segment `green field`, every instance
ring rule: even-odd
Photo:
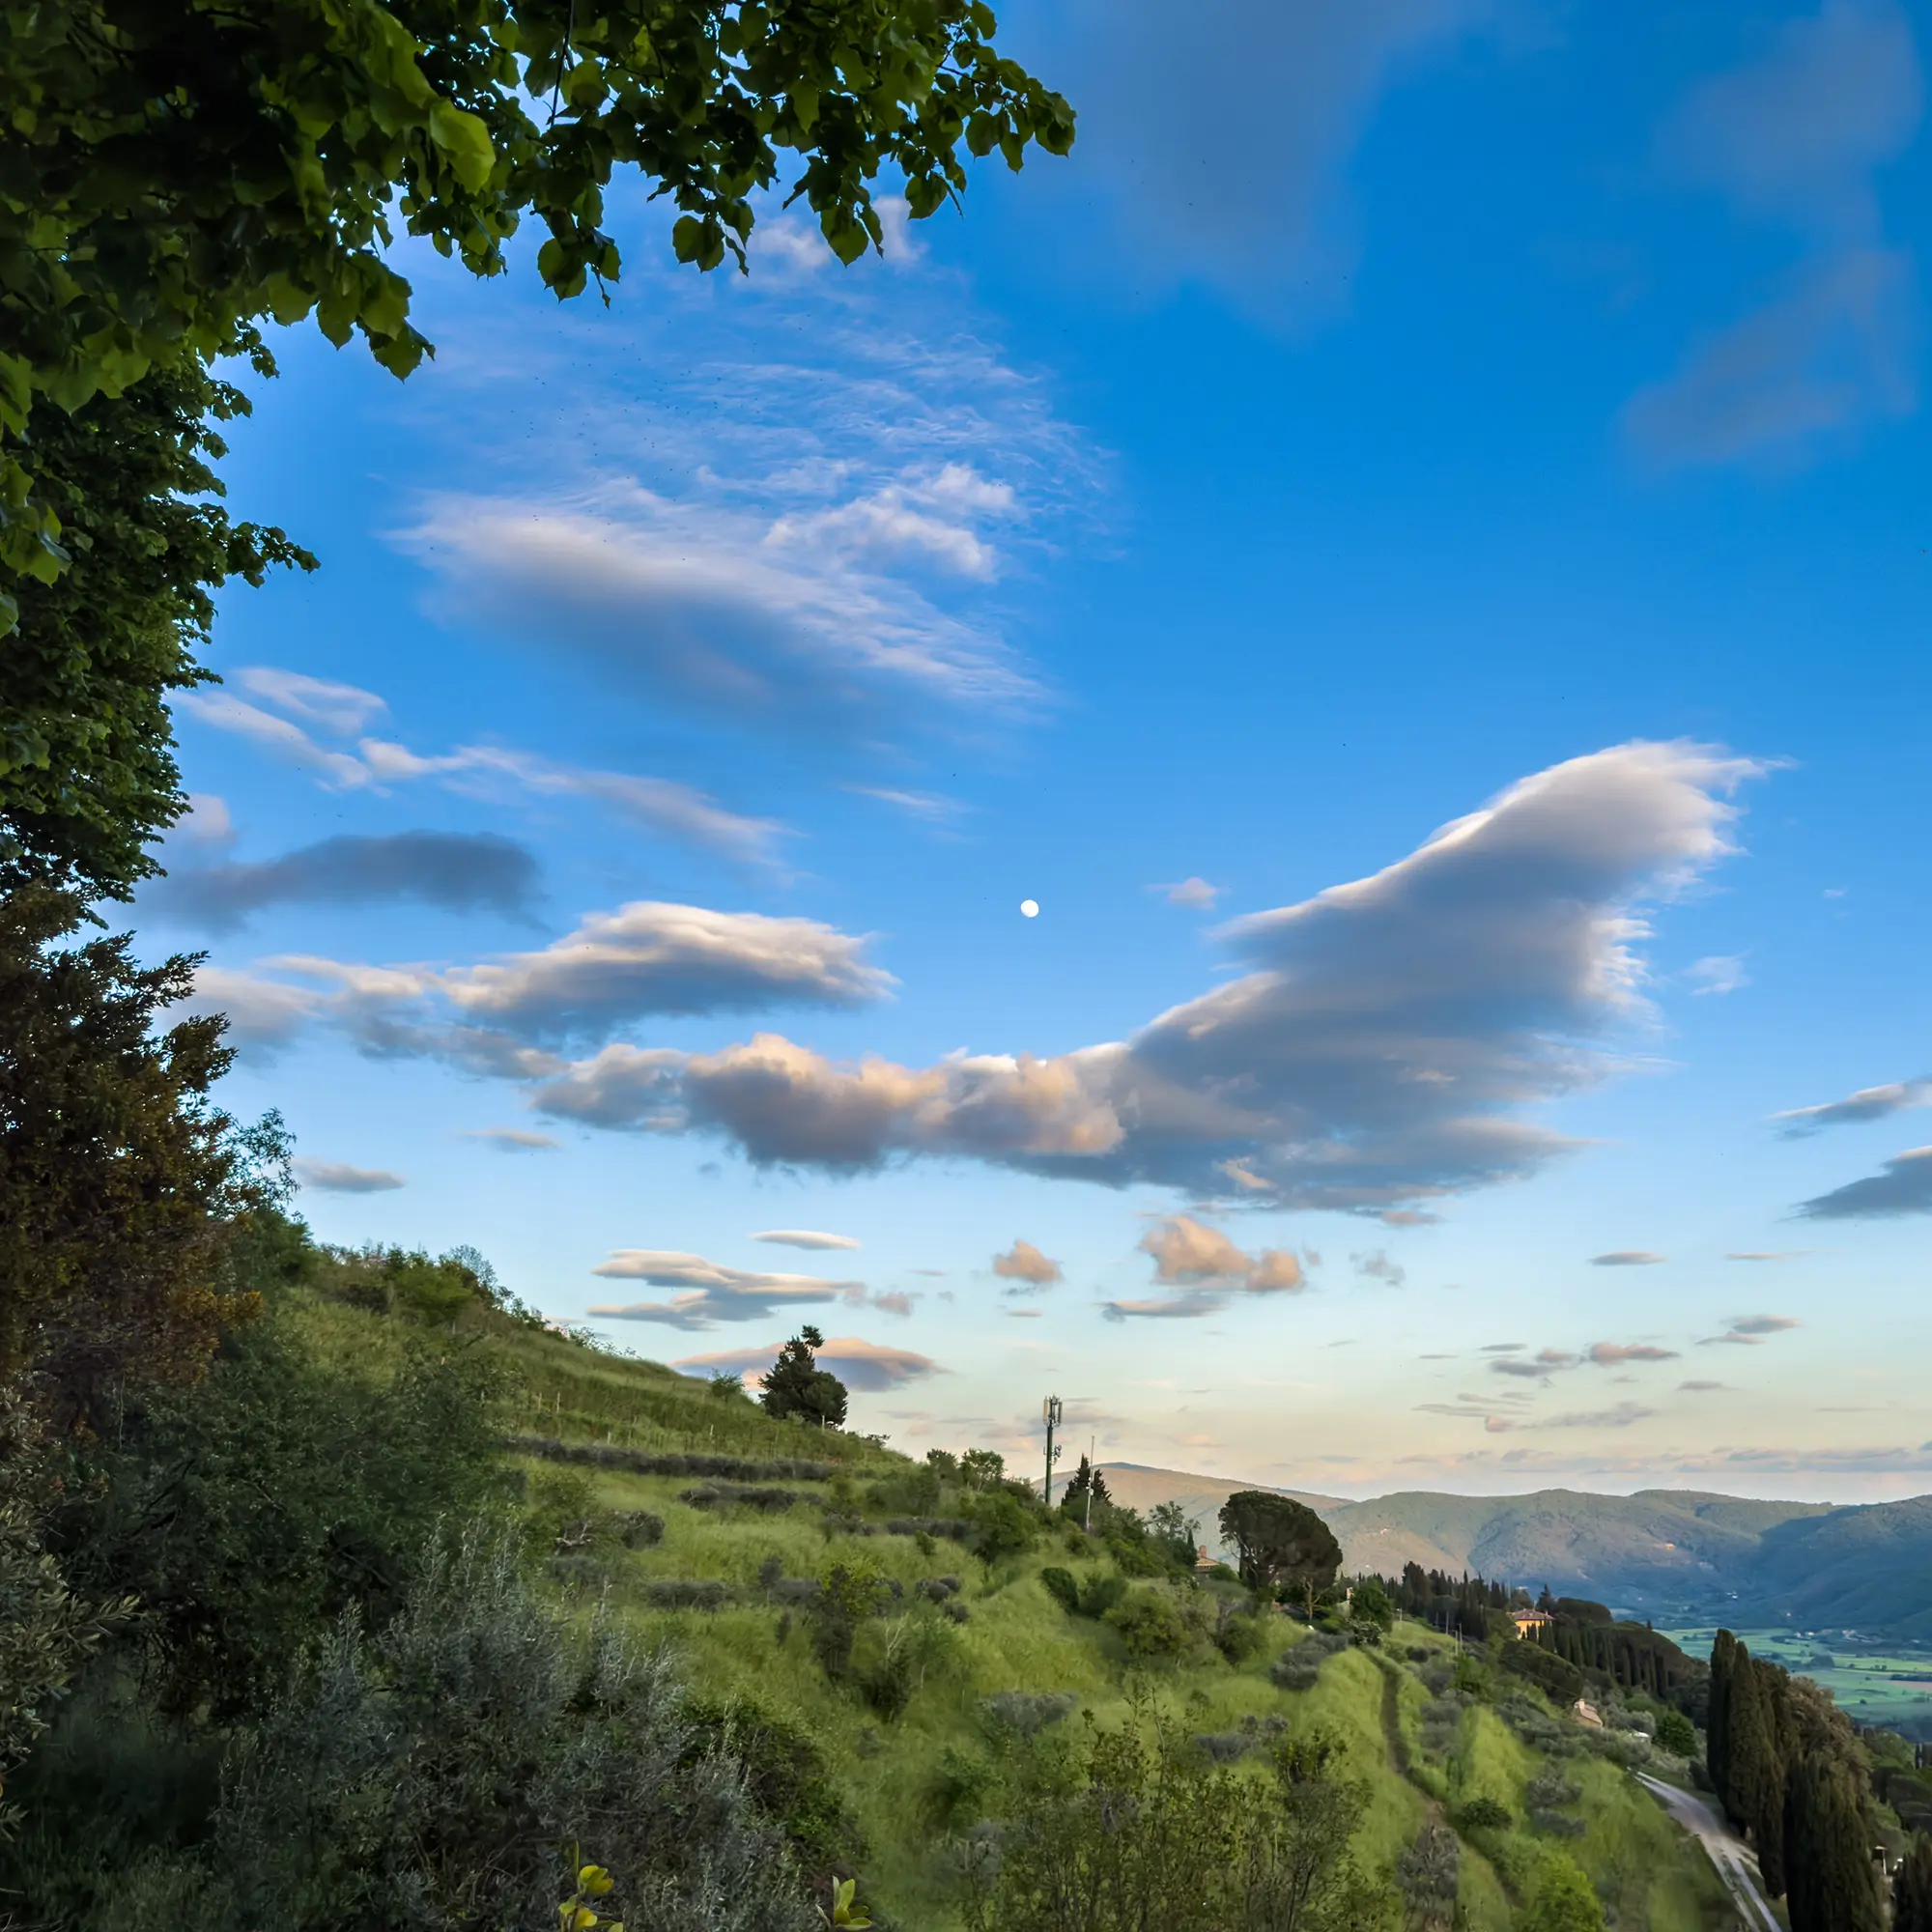
[[[1908,1736],[1932,1737],[1932,1651],[1881,1638],[1861,1639],[1837,1632],[1804,1633],[1774,1629],[1739,1629],[1734,1632],[1757,1655],[1817,1681],[1857,1722],[1902,1730]],[[1665,1632],[1687,1653],[1707,1657],[1718,1626],[1708,1625]]]
[[[656,1514],[666,1526],[655,1546],[611,1553],[566,1592],[585,1616],[597,1606],[674,1650],[691,1684],[708,1698],[746,1697],[810,1730],[867,1837],[863,1886],[885,1921],[940,1932],[958,1923],[955,1841],[998,1798],[959,1802],[1012,1745],[982,1701],[1005,1691],[1071,1693],[1078,1705],[1054,1737],[1129,1720],[1129,1685],[1142,1685],[1192,1733],[1228,1736],[1272,1723],[1295,1734],[1325,1725],[1346,1739],[1349,1769],[1372,1794],[1356,1852],[1365,1868],[1386,1877],[1424,1823],[1453,1819],[1477,1797],[1495,1799],[1512,1822],[1463,1832],[1460,1920],[1474,1932],[1504,1932],[1553,1850],[1576,1857],[1628,1925],[1685,1932],[1724,1923],[1724,1899],[1710,1866],[1606,1748],[1491,1664],[1476,1667],[1472,1693],[1441,1694],[1456,1655],[1447,1638],[1404,1622],[1380,1650],[1345,1649],[1325,1661],[1311,1690],[1278,1690],[1268,1667],[1308,1633],[1284,1613],[1271,1618],[1264,1654],[1235,1667],[1204,1641],[1179,1662],[1134,1673],[1112,1628],[1065,1613],[1038,1579],[1049,1563],[1089,1577],[1111,1567],[1096,1542],[1062,1525],[1034,1552],[986,1568],[955,1542],[886,1533],[870,1486],[913,1466],[863,1439],[802,1430],[662,1370],[526,1332],[502,1339],[519,1379],[506,1418],[514,1429],[597,1445],[838,1461],[828,1481],[784,1479],[795,1500],[779,1508],[692,1503],[693,1478],[520,1459],[533,1495],[559,1475],[588,1480],[598,1507]],[[865,1564],[897,1582],[909,1607],[922,1580],[956,1577],[966,1621],[943,1623],[922,1685],[897,1721],[887,1722],[853,1690],[829,1680],[777,1577],[808,1580],[835,1564]],[[1529,1822],[1531,1781],[1553,1766],[1576,1787],[1560,1821]],[[659,1607],[651,1588],[675,1580],[726,1585],[729,1601],[709,1610]],[[1550,1747],[1533,1747],[1502,1720],[1492,1701],[1507,1701],[1518,1726],[1531,1706]],[[892,1613],[861,1629],[859,1660],[893,1639]],[[949,1491],[945,1513],[969,1506]]]

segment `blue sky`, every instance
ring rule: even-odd
[[[147,946],[206,948],[204,997],[236,1019],[235,1111],[281,1106],[300,1143],[303,1211],[326,1239],[480,1246],[521,1293],[645,1355],[752,1365],[803,1319],[838,1339],[860,1423],[910,1450],[980,1441],[1029,1456],[1049,1388],[1106,1455],[1338,1491],[1672,1485],[1841,1499],[1918,1492],[1932,1463],[1922,1256],[1932,1187],[1925,1001],[1926,622],[1923,53],[1901,8],[1481,4],[1094,6],[1014,13],[1006,38],[1082,110],[1074,157],[979,173],[962,213],[890,228],[887,255],[841,271],[793,214],[760,222],[749,278],[676,270],[658,210],[619,196],[627,270],[608,308],[410,262],[437,360],[407,384],[295,332],[229,467],[234,504],[314,548],[321,572],[225,600],[211,658],[225,679],[177,710],[193,814],[138,908]]]

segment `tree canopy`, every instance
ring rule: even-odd
[[[785,185],[811,209],[832,250],[848,263],[882,236],[872,187],[884,170],[901,177],[912,214],[925,216],[967,185],[960,149],[1019,166],[1030,144],[1065,153],[1074,133],[1070,107],[991,45],[996,19],[982,0],[623,0],[596,9],[552,0],[78,0],[11,13],[0,64],[10,112],[8,163],[0,175],[0,425],[18,440],[38,395],[68,411],[125,392],[156,367],[245,351],[255,323],[309,317],[339,346],[359,331],[383,366],[406,376],[432,347],[411,322],[411,285],[385,257],[398,226],[481,276],[502,270],[505,245],[528,213],[548,229],[536,271],[562,298],[619,274],[619,248],[603,225],[612,171],[634,166],[682,212],[671,236],[677,257],[706,270],[745,248],[758,193]],[[15,441],[0,488],[8,517],[0,562],[43,581],[59,573],[59,518],[35,492],[37,458]]]
[[[1231,1493],[1221,1508],[1218,1519],[1224,1535],[1236,1545],[1240,1578],[1251,1590],[1273,1591],[1285,1585],[1310,1595],[1332,1584],[1343,1560],[1340,1547],[1327,1525],[1313,1510],[1292,1498],[1267,1492],[1252,1491]]]
[[[847,1390],[837,1377],[817,1367],[815,1350],[825,1345],[823,1335],[809,1323],[783,1346],[772,1369],[761,1379],[760,1405],[776,1419],[795,1415],[806,1421],[832,1427],[843,1426],[847,1411]]]

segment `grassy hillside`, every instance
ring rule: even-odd
[[[577,1482],[599,1510],[661,1520],[659,1541],[558,1561],[565,1587],[587,1616],[596,1605],[670,1646],[703,1695],[803,1727],[816,1742],[863,1836],[865,1891],[890,1923],[937,1931],[959,1923],[954,1842],[982,1817],[998,1818],[1002,1772],[1020,1754],[1125,1721],[1136,1683],[1215,1750],[1256,1760],[1267,1736],[1328,1727],[1345,1739],[1348,1768],[1371,1792],[1358,1856],[1384,1877],[1427,1823],[1457,1819],[1476,1798],[1492,1798],[1509,1819],[1463,1829],[1459,1900],[1470,1932],[1504,1932],[1548,1857],[1574,1855],[1620,1910],[1620,1922],[1676,1932],[1722,1922],[1722,1898],[1701,1854],[1686,1844],[1613,1754],[1644,1752],[1640,1740],[1592,1738],[1493,1666],[1467,1664],[1458,1690],[1451,1644],[1406,1623],[1381,1651],[1343,1648],[1322,1660],[1306,1690],[1280,1689],[1269,1672],[1310,1634],[1285,1614],[1268,1617],[1262,1653],[1235,1666],[1203,1640],[1178,1662],[1135,1672],[1114,1628],[1066,1613],[1039,1578],[1050,1564],[1090,1581],[1112,1568],[1107,1555],[1070,1527],[988,1568],[952,1538],[890,1533],[912,1464],[869,1443],[771,1422],[752,1406],[647,1365],[592,1354],[567,1340],[522,1334],[490,1341],[524,1379],[507,1409],[515,1428],[593,1453],[638,1452],[631,1464],[558,1463],[554,1454],[519,1457],[533,1498]],[[808,1600],[815,1578],[835,1565],[869,1569],[897,1588],[888,1611],[861,1626],[855,1661],[864,1674],[916,1623],[923,1634],[920,1682],[901,1715],[889,1719],[850,1684],[834,1683],[813,1652]],[[738,1487],[634,1465],[675,1453],[823,1461],[825,1472]],[[1066,1712],[1031,1745],[1000,1715],[1009,1693],[1055,1693]],[[947,1616],[912,1615],[923,1584],[946,1597]],[[1239,1591],[1208,1582],[1199,1590],[1204,1610]]]

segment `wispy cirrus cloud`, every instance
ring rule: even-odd
[[[300,702],[298,718],[278,716],[222,691],[185,693],[176,703],[209,727],[248,738],[276,759],[312,773],[329,789],[384,793],[398,785],[429,781],[464,796],[582,798],[673,840],[751,869],[781,870],[779,849],[787,830],[776,821],[731,811],[696,787],[667,779],[580,766],[511,747],[472,744],[441,753],[420,753],[399,742],[368,736],[331,746],[316,742],[314,727],[347,738],[366,712],[345,698],[333,707]],[[270,702],[295,702],[288,696],[321,681],[270,668],[249,668],[235,676]],[[346,686],[325,686],[383,711],[383,699]]]
[[[1922,113],[1922,82],[1910,18],[1892,0],[1825,0],[1817,14],[1789,20],[1763,54],[1692,91],[1669,120],[1660,139],[1660,161],[1678,180],[1723,194],[1740,213],[1794,233],[1802,250],[1779,294],[1693,345],[1676,373],[1634,396],[1625,424],[1640,450],[1663,465],[1804,460],[1872,421],[1910,412],[1917,401],[1912,347],[1917,304],[1911,253],[1887,244],[1875,184],[1876,171],[1910,146]]]
[[[1896,1113],[1932,1104],[1932,1076],[1918,1077],[1859,1090],[1839,1100],[1787,1110],[1771,1116],[1785,1138],[1804,1137],[1839,1124],[1861,1124],[1889,1118]]]

